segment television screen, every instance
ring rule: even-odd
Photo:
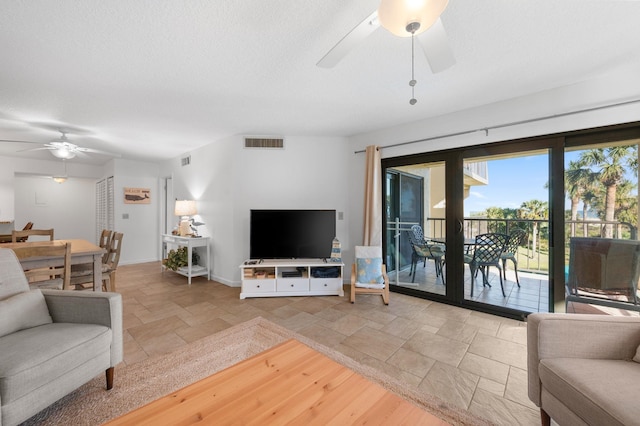
[[[336,234],[336,210],[250,210],[250,259],[329,258],[331,254],[332,242]]]

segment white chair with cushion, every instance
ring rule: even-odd
[[[355,246],[355,262],[352,267],[351,282],[351,294],[350,301],[354,304],[356,294],[376,294],[381,295],[385,304],[389,305],[389,281],[386,272],[386,268],[382,260],[382,248],[379,246]]]
[[[5,426],[16,425],[26,420],[103,372],[106,372],[106,389],[112,389],[114,367],[123,360],[122,309],[122,299],[119,293],[74,292],[62,290],[38,289],[31,290],[20,263],[11,249],[0,249],[0,425]]]

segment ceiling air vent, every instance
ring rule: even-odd
[[[190,164],[191,160],[191,156],[189,156],[181,158],[181,164],[182,166],[186,166]]]
[[[280,149],[284,149],[284,139],[280,138],[255,138],[245,137],[245,148],[259,148]]]

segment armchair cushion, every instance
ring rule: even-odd
[[[33,392],[45,383],[60,381],[66,384],[75,382],[74,374],[100,359],[103,364],[109,364],[110,353],[103,348],[111,346],[112,330],[102,325],[88,324],[53,323],[45,325],[23,330],[0,338],[0,345],[12,350],[2,351],[3,360],[0,364],[0,388],[2,392],[2,404],[8,404]],[[67,392],[61,391],[57,398],[63,397]],[[50,394],[55,393],[49,389]],[[60,388],[64,388],[61,383]]]
[[[541,360],[539,371],[541,381],[544,385],[543,405],[547,392],[551,399],[561,401],[566,408],[591,424],[606,425],[624,425],[637,424],[637,420],[640,415],[640,408],[637,404],[637,385],[640,381],[640,365],[626,360],[599,359],[555,358]]]
[[[6,299],[0,301],[0,337],[25,329],[52,323],[52,319],[42,292],[38,289],[28,291],[16,294]]]

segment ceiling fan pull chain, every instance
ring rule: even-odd
[[[409,83],[411,87],[412,93],[412,97],[409,101],[410,105],[414,105],[418,102],[415,98],[415,93],[414,89],[417,82],[415,79],[414,74],[415,67],[414,62],[415,52],[414,45],[415,32],[419,29],[420,23],[416,22],[412,22],[407,25],[406,30],[411,33],[411,39],[412,43],[411,48],[411,79]]]

